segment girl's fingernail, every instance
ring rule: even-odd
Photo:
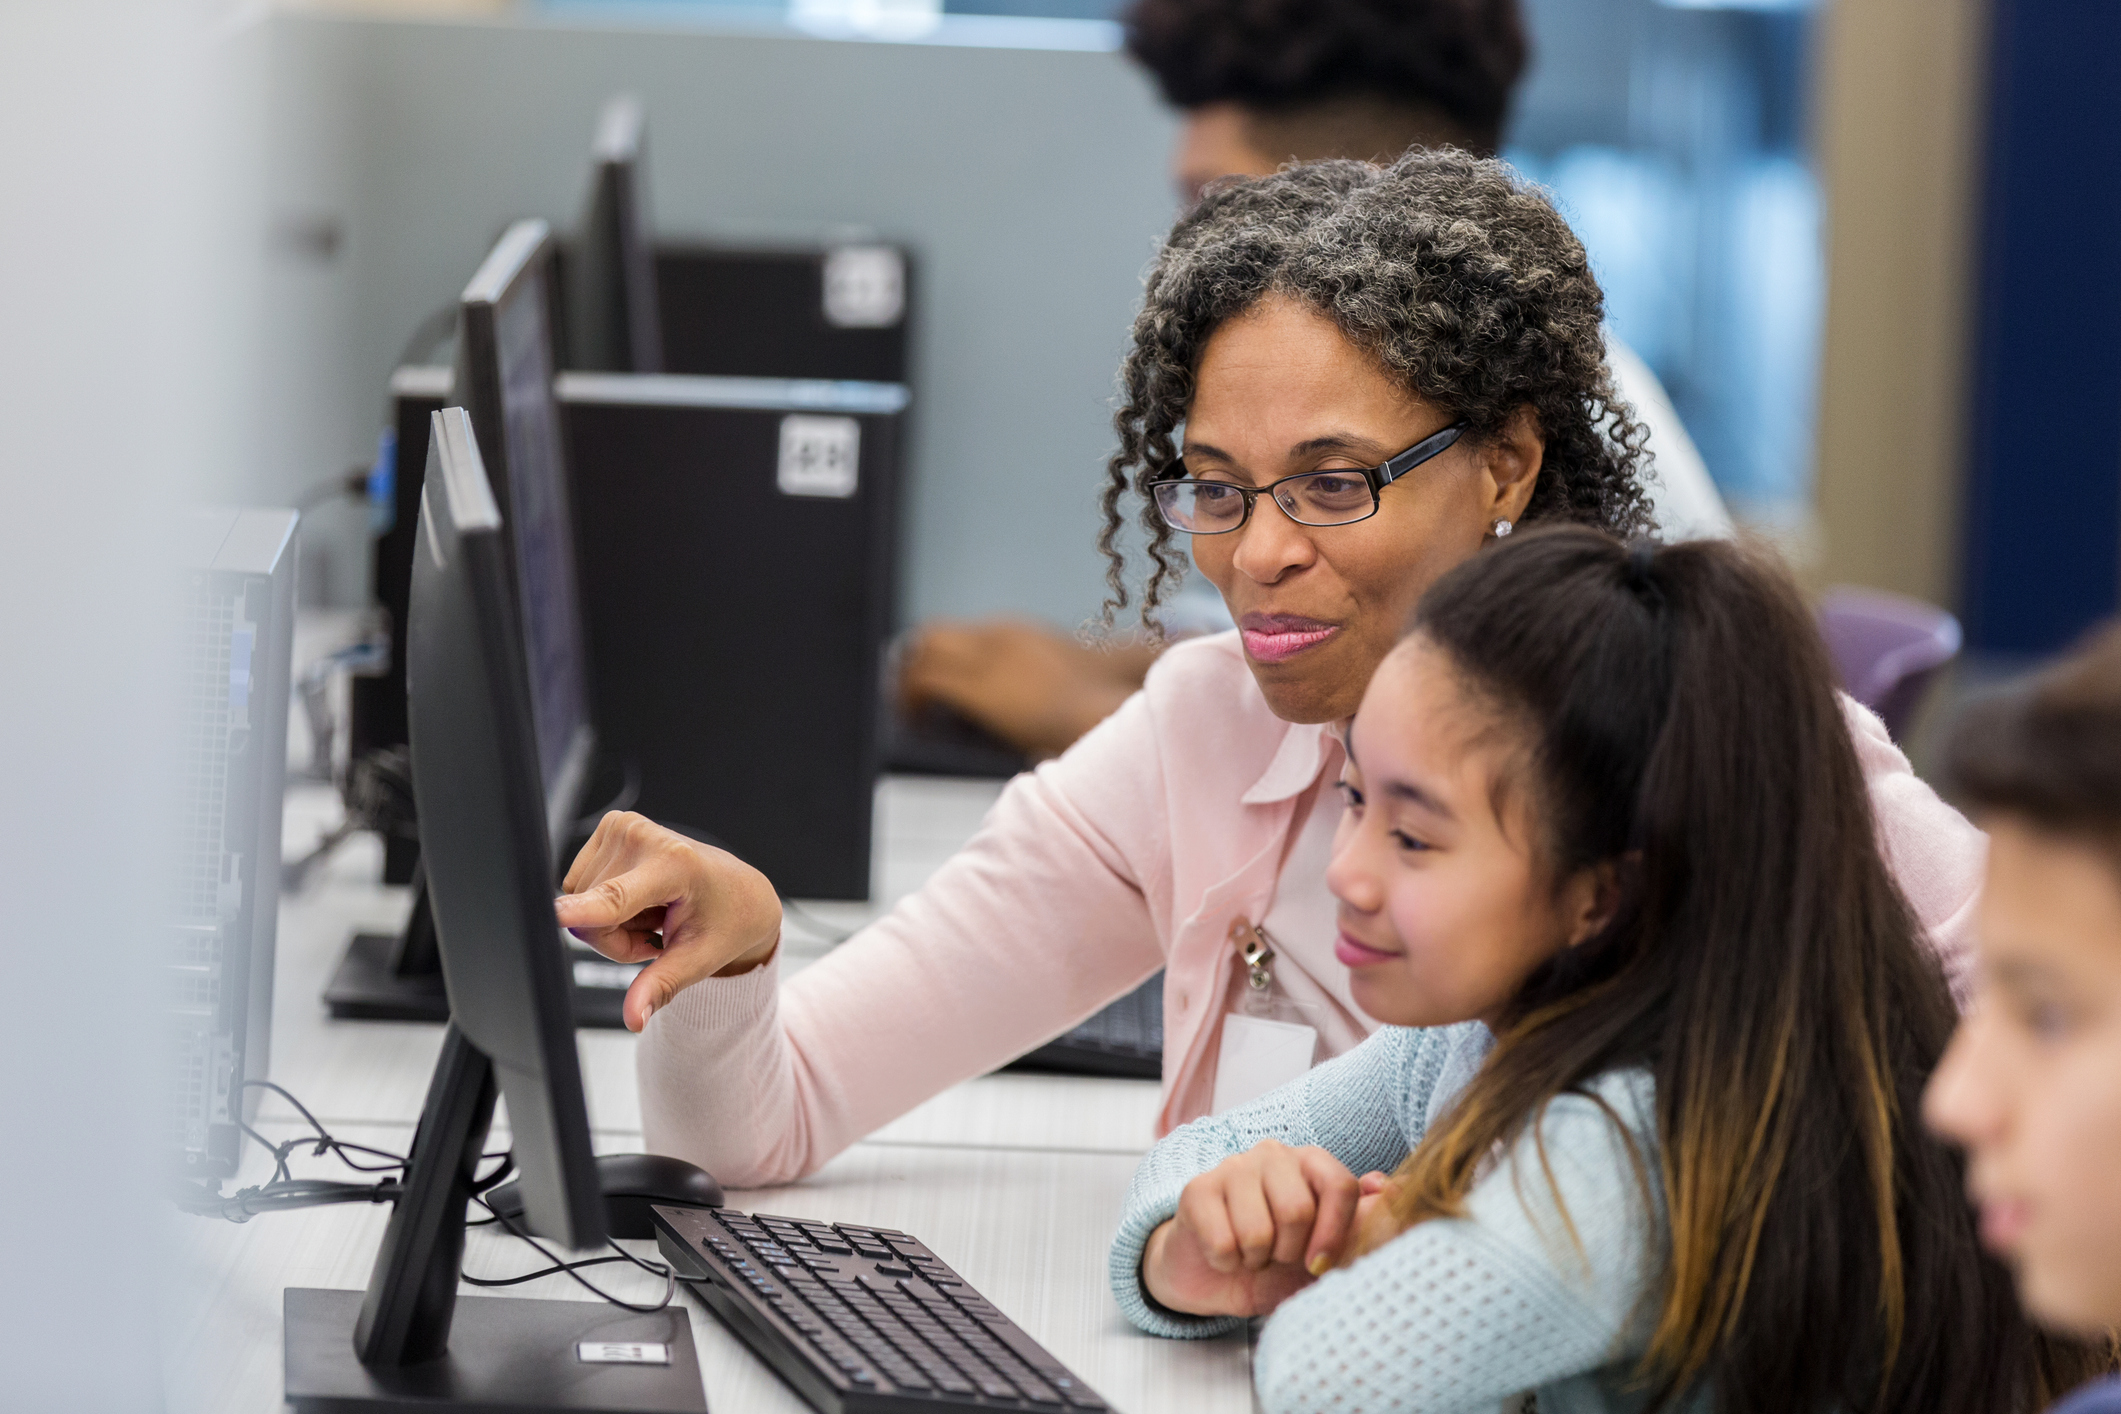
[[[1312,1276],[1321,1277],[1331,1266],[1330,1254],[1322,1251],[1311,1258],[1307,1265],[1307,1269]]]
[[[653,1004],[644,1004],[641,1015],[641,1030],[644,1031],[653,1012],[654,1008]]]

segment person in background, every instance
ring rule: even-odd
[[[1041,1045],[1165,969],[1163,1091],[1157,1132],[1241,1101],[1356,1045],[1374,1029],[1337,961],[1326,869],[1340,812],[1341,729],[1429,583],[1521,527],[1576,522],[1631,536],[1646,522],[1638,427],[1615,404],[1602,333],[1603,298],[1581,246],[1545,196],[1499,162],[1417,147],[1389,168],[1351,161],[1312,163],[1212,193],[1174,228],[1151,274],[1122,372],[1121,446],[1105,469],[1103,535],[1116,611],[1133,602],[1121,538],[1132,518],[1150,566],[1141,611],[1151,614],[1189,559],[1215,586],[1239,628],[1174,645],[1124,706],[1060,757],[1010,781],[972,840],[891,911],[781,985],[776,963],[781,913],[771,882],[741,861],[630,814],[608,814],[569,871],[558,921],[617,961],[646,963],[629,990],[647,1147],[705,1166],[732,1188],[792,1181],[926,1098]],[[1875,717],[1843,698],[1843,726],[1867,779],[1878,832],[1927,939],[1955,974],[1981,863],[1981,835],[1914,775]],[[1295,1015],[1313,1044],[1283,1045],[1251,1000]]]
[[[2027,687],[1975,707],[1956,730],[1948,754],[1948,772],[1991,836],[1987,877],[1978,916],[1975,1002],[1927,1090],[1926,1117],[1939,1132],[1965,1147],[1983,1241],[2015,1265],[2021,1301],[2034,1318],[2054,1329],[2104,1341],[2121,1329],[2121,623]],[[2056,1414],[2121,1414],[2121,1382],[2111,1377],[2078,1391]]]
[[[2027,1409],[2095,1368],[2089,1351],[2036,1336],[2015,1308],[2006,1271],[1982,1255],[1954,1156],[1919,1124],[1920,1089],[1957,1020],[1949,988],[1883,858],[1822,643],[1796,587],[1772,560],[1721,541],[1626,546],[1590,527],[1533,531],[1456,567],[1424,596],[1409,634],[1379,668],[1352,723],[1342,789],[1349,802],[1327,877],[1338,902],[1339,952],[1364,1011],[1388,1023],[1356,1050],[1247,1105],[1182,1127],[1151,1150],[1135,1177],[1111,1255],[1113,1291],[1134,1324],[1161,1336],[1212,1336],[1272,1312],[1256,1344],[1255,1393],[1266,1412],[1713,1409],[1719,1414],[1984,1414]]]
[[[1171,165],[1180,201],[1190,207],[1217,179],[1270,175],[1288,162],[1345,157],[1388,164],[1411,146],[1456,147],[1481,156],[1494,155],[1528,50],[1517,0],[1136,0],[1125,18],[1128,49],[1183,118]],[[905,711],[939,703],[1036,759],[1058,754],[1138,690],[1161,645],[1152,640],[1091,644],[1051,627],[1016,619],[926,624],[909,638],[898,680]],[[1620,396],[1648,430],[1652,518],[1669,541],[1730,534],[1732,522],[1684,425],[1650,367],[1608,332],[1607,355]],[[1174,637],[1231,626],[1212,592],[1182,595],[1165,621]]]

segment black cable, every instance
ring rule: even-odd
[[[517,1276],[505,1278],[479,1278],[466,1273],[460,1274],[462,1280],[471,1285],[490,1288],[516,1285],[583,1268],[620,1262],[629,1258],[623,1254],[591,1258],[553,1265]]]
[[[244,1223],[261,1213],[354,1202],[394,1202],[405,1193],[402,1181],[394,1179],[367,1184],[293,1178],[285,1163],[289,1153],[308,1144],[314,1158],[329,1153],[362,1173],[408,1169],[409,1158],[334,1137],[294,1094],[272,1081],[244,1080],[237,1088],[256,1086],[276,1093],[294,1107],[314,1133],[273,1145],[248,1124],[238,1121],[243,1131],[273,1155],[275,1177],[266,1183],[223,1196],[217,1188],[177,1179],[170,1197],[186,1213]],[[478,1278],[459,1271],[461,1280],[480,1287],[508,1286],[563,1273],[603,1301],[633,1313],[650,1314],[666,1309],[675,1298],[677,1278],[674,1266],[642,1260],[607,1238],[614,1255],[566,1262],[490,1204],[484,1196],[516,1172],[512,1149],[480,1156],[498,1163],[484,1175],[474,1176],[470,1199],[488,1213],[487,1219],[467,1221],[466,1227],[498,1224],[548,1260],[550,1267],[515,1277],[499,1279]],[[579,1274],[578,1269],[622,1260],[665,1279],[663,1298],[651,1307],[627,1302],[600,1289]],[[389,1160],[381,1165],[364,1165],[349,1157],[348,1150]]]
[[[577,1268],[605,1264],[614,1259],[609,1257],[564,1261],[511,1219],[496,1210],[480,1196],[473,1200],[485,1208],[504,1229],[533,1248],[551,1264],[550,1268],[531,1275],[540,1276],[564,1274],[601,1300],[632,1313],[651,1314],[666,1309],[675,1297],[677,1279],[674,1267],[661,1263],[649,1263],[628,1253],[614,1241],[606,1240],[617,1256],[665,1279],[665,1290],[661,1299],[650,1307],[621,1300],[593,1284],[580,1274]],[[489,1284],[483,1280],[474,1280],[472,1284]]]
[[[372,1184],[355,1184],[324,1180],[299,1180],[277,1181],[225,1195],[179,1179],[170,1195],[178,1207],[187,1213],[242,1223],[262,1213],[354,1202],[371,1203],[394,1202],[402,1193],[402,1186],[392,1179]]]
[[[276,1180],[292,1179],[285,1162],[287,1156],[304,1145],[314,1145],[310,1157],[321,1157],[328,1151],[356,1172],[378,1173],[404,1169],[408,1161],[404,1155],[335,1138],[301,1102],[283,1087],[266,1080],[243,1080],[238,1090],[254,1086],[272,1091],[292,1105],[314,1132],[313,1136],[299,1136],[275,1146],[245,1123],[242,1130],[274,1156]],[[348,1150],[386,1160],[381,1164],[367,1164],[350,1157]]]

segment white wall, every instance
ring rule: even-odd
[[[1093,500],[1111,442],[1109,402],[1144,270],[1174,212],[1165,167],[1173,123],[1123,54],[829,41],[787,34],[279,15],[269,20],[274,96],[269,131],[274,256],[263,342],[273,394],[248,488],[279,497],[368,454],[382,410],[384,376],[420,316],[454,296],[503,222],[525,214],[570,224],[584,193],[588,134],[603,98],[626,89],[648,101],[655,218],[664,234],[789,234],[852,223],[912,245],[919,263],[913,435],[901,589],[903,617],[1018,610],[1073,625],[1102,597]],[[330,594],[345,603],[363,574],[354,515],[324,525]],[[341,223],[344,244],[326,260],[284,234],[320,221]]]

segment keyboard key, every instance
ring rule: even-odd
[[[1033,1375],[1011,1375],[1012,1379],[1027,1400],[1035,1404],[1060,1408],[1064,1401],[1058,1392]]]
[[[1072,1377],[1064,1374],[1051,1377],[1051,1383],[1071,1405],[1081,1408],[1100,1409],[1105,1407],[1103,1401]]]

